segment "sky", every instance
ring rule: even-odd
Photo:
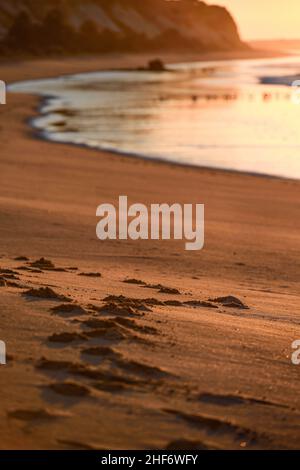
[[[245,40],[262,39],[300,38],[300,0],[211,0],[207,0],[207,3],[221,5],[227,7],[233,15],[237,22],[243,39]]]

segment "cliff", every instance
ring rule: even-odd
[[[196,51],[217,50],[237,50],[247,47],[240,39],[237,27],[230,13],[224,8],[217,6],[209,6],[204,2],[196,0],[43,0],[0,0],[0,37],[2,50],[11,49],[35,53],[59,50],[72,52],[122,50],[167,50],[192,49]]]

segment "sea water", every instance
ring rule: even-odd
[[[205,62],[169,65],[166,72],[134,71],[107,71],[80,74],[52,79],[38,80],[12,84],[9,91],[34,93],[44,97],[40,114],[32,123],[40,132],[42,136],[52,141],[69,143],[183,164],[300,179],[300,104],[292,99],[294,91],[290,85],[300,75],[300,56],[294,55],[286,58]]]

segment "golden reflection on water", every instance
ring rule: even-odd
[[[35,122],[40,129],[47,129],[47,136],[53,140],[70,142],[188,164],[222,168],[300,178],[299,152],[300,148],[300,106],[291,101],[291,87],[260,83],[259,77],[277,77],[292,76],[300,71],[300,57],[291,58],[190,64],[174,66],[172,71],[160,74],[140,72],[112,72],[86,74],[56,81],[52,80],[30,84],[36,93],[56,95],[48,101],[43,110],[44,115]]]

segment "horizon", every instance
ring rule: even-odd
[[[208,5],[217,5],[226,7],[233,17],[237,24],[241,36],[244,41],[281,40],[300,40],[299,26],[300,14],[300,4],[298,0],[289,0],[289,5],[287,9],[283,0],[245,0],[242,2],[239,0],[207,0]]]

